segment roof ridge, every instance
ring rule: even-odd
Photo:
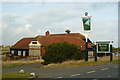
[[[79,38],[79,36],[74,37],[72,36],[41,36],[44,37],[61,37],[72,38]]]
[[[28,37],[24,38],[21,39],[26,39],[35,38],[37,37]]]
[[[82,34],[80,33],[68,33],[71,34]],[[59,35],[57,34],[49,34],[52,35]],[[65,33],[59,33],[62,34],[67,34]]]

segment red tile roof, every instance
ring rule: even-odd
[[[66,42],[77,45],[78,46],[82,46],[81,50],[85,50],[85,41],[82,39],[85,39],[85,37],[79,33],[71,33],[67,34],[51,34],[48,36],[39,36],[31,38],[24,38],[19,41],[14,45],[10,48],[15,49],[29,49],[29,43],[34,40],[38,40],[39,43],[45,46],[49,45],[53,43],[62,42]],[[88,46],[90,48],[92,48],[93,44],[91,43],[89,43]]]
[[[20,40],[14,45],[10,47],[13,49],[29,49],[29,43],[34,40],[38,40],[35,38],[24,38]]]
[[[60,42],[66,42],[77,45],[77,46],[81,46],[82,45],[83,46],[82,50],[84,50],[85,46],[85,42],[81,39],[78,37],[62,37],[58,36],[60,37],[56,36],[43,36],[45,37],[38,38],[39,43],[40,43],[45,46],[55,43]]]
[[[50,34],[50,36],[61,36],[74,37],[80,37],[81,39],[85,39],[85,36],[81,35],[83,34],[77,33],[71,33],[67,34]]]

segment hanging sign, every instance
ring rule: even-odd
[[[82,17],[83,27],[84,31],[90,31],[91,29],[91,17],[89,16],[84,16],[86,17]]]

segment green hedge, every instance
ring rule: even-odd
[[[84,56],[80,49],[76,46],[76,45],[65,42],[61,42],[59,43],[54,43],[50,45],[45,47],[46,52],[45,55],[44,57],[43,55],[43,59],[46,61],[42,64],[46,64],[44,65],[51,63],[60,63],[67,60],[79,60],[84,58]]]

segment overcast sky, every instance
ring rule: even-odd
[[[82,24],[81,17],[83,17],[85,12],[87,11],[92,18],[92,31],[89,36],[89,37],[92,41],[103,40],[113,40],[114,42],[114,47],[117,47],[118,45],[118,3],[116,2],[6,2],[8,3],[0,3],[1,4],[2,4],[2,11],[0,11],[1,14],[2,12],[2,16],[0,20],[2,20],[0,24],[2,24],[2,26],[0,26],[0,29],[2,29],[2,38],[2,44],[5,45],[12,45],[22,38],[27,37],[34,37],[38,35],[44,35],[46,31],[50,30],[50,33],[54,34],[61,33],[65,33],[66,28],[71,30],[71,33],[82,33]]]

